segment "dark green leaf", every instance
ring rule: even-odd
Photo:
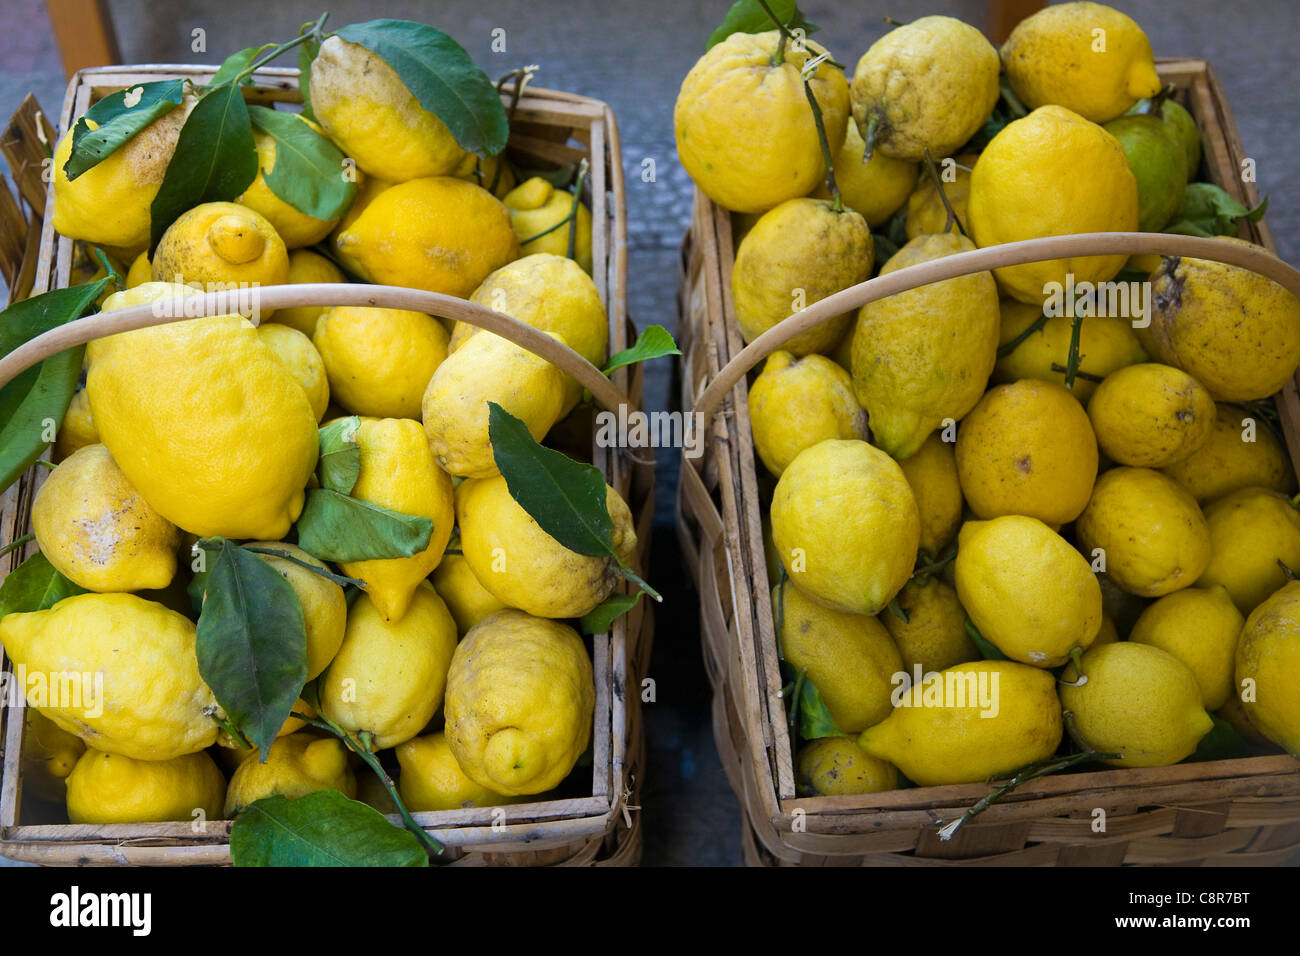
[[[92,106],[74,125],[71,153],[63,169],[70,182],[96,165],[154,121],[165,115],[182,102],[184,91],[184,80],[177,79],[146,83],[110,94]],[[90,129],[87,119],[98,125],[94,131]]]
[[[983,636],[971,620],[967,618],[965,622],[966,631],[979,650],[985,660],[1007,660],[1006,656],[991,642]]]
[[[0,390],[0,490],[7,489],[25,472],[47,447],[45,422],[52,421],[56,429],[61,423],[80,377],[84,347],[79,346],[54,355],[16,377]],[[0,313],[0,355],[6,355],[31,339],[82,316],[106,289],[109,281],[106,277],[91,283],[45,293],[16,303]]]
[[[423,108],[443,121],[462,148],[485,157],[497,154],[505,147],[510,131],[504,106],[493,83],[454,39],[433,27],[405,20],[377,19],[344,27],[336,34],[371,51],[392,67]]]
[[[319,481],[322,487],[348,496],[355,486],[360,470],[360,449],[355,440],[355,434],[361,420],[356,415],[336,420],[319,429],[319,442],[320,448],[318,468]]]
[[[379,811],[351,799],[336,790],[319,790],[294,800],[278,795],[260,799],[240,812],[232,825],[230,835],[231,858],[235,866],[316,867],[389,866],[428,866],[428,856],[413,833],[390,823]]]
[[[357,185],[345,177],[343,171],[344,155],[335,145],[294,114],[257,106],[249,107],[250,118],[256,127],[274,139],[276,144],[275,163],[272,171],[264,174],[267,185],[276,196],[306,215],[323,220],[332,219],[344,213],[355,197]]]
[[[195,206],[212,201],[231,201],[241,194],[257,176],[258,166],[248,111],[240,86],[232,84],[212,91],[199,100],[182,128],[174,154],[151,206],[151,255],[164,231],[182,214]]]
[[[204,538],[199,545],[209,552],[210,571],[197,629],[197,654],[200,673],[229,718],[261,752],[263,761],[277,733],[296,702],[307,677],[306,632],[302,607],[290,582],[264,560],[224,538]]]
[[[265,44],[260,46],[248,47],[233,54],[224,61],[208,84],[209,88],[214,88],[232,80],[236,76],[246,70],[260,54],[271,48],[275,44]],[[251,83],[251,77],[245,77],[242,82],[246,84]]]
[[[24,561],[0,583],[0,619],[11,613],[40,611],[50,608],[65,598],[87,592],[53,567],[44,555],[37,552]]]
[[[1268,202],[1267,197],[1253,210],[1246,207],[1218,186],[1208,183],[1190,183],[1186,188],[1183,199],[1173,217],[1173,221],[1164,231],[1168,233],[1208,237],[1237,234],[1236,220],[1243,218],[1253,222],[1258,221],[1266,210]]]
[[[710,34],[706,49],[710,49],[734,33],[763,33],[777,28],[768,14],[756,0],[738,0],[730,8],[722,24]],[[815,32],[820,28],[806,19],[793,0],[768,0],[768,6],[789,30],[802,29],[807,36]]]
[[[311,66],[319,52],[320,44],[316,39],[309,39],[299,46],[297,52],[297,61],[299,72],[299,88],[302,99],[302,111],[304,116],[315,121],[316,119],[310,100],[310,80]],[[316,25],[313,23],[304,24],[300,31],[300,35]]]
[[[582,633],[589,634],[600,634],[608,632],[614,621],[632,608],[640,597],[641,592],[632,595],[614,594],[581,618],[579,622]]]
[[[811,680],[805,679],[801,691],[799,703],[800,710],[799,729],[800,736],[807,741],[821,738],[843,736],[843,732],[837,726],[819,691]]]
[[[1193,755],[1187,758],[1185,762],[1201,762],[1239,758],[1252,756],[1252,747],[1229,722],[1212,713],[1213,727],[1200,741]]]
[[[309,489],[304,508],[297,525],[299,547],[321,560],[341,562],[409,557],[427,548],[433,529],[433,522],[428,517],[403,514],[329,489]]]
[[[636,342],[632,347],[619,352],[612,356],[602,370],[607,375],[619,368],[639,362],[669,355],[681,355],[670,333],[660,325],[651,325],[641,332]]]
[[[588,556],[617,556],[612,539],[612,522],[606,506],[607,489],[603,476],[594,466],[577,462],[557,451],[539,445],[523,423],[494,402],[489,402],[489,432],[495,461],[513,498],[547,533],[566,548]]]

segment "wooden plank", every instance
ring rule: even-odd
[[[46,0],[49,18],[66,76],[70,77],[82,69],[116,63],[121,59],[109,9],[106,0]]]
[[[0,138],[0,153],[6,160],[21,196],[32,210],[38,220],[44,217],[47,196],[46,161],[52,156],[57,133],[53,125],[41,109],[34,96],[29,93],[12,116]]]

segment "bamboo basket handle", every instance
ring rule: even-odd
[[[804,308],[758,336],[727,363],[701,393],[695,409],[710,423],[728,393],[749,371],[796,336],[824,322],[872,302],[925,285],[981,271],[1060,258],[1121,253],[1173,255],[1211,260],[1246,268],[1280,284],[1300,299],[1300,271],[1259,246],[1245,246],[1214,239],[1159,233],[1121,232],[1080,234],[1032,239],[986,247],[911,266],[859,283]]]
[[[460,321],[504,337],[560,368],[589,390],[598,404],[612,412],[629,403],[627,397],[611,380],[578,353],[546,333],[503,314],[457,297],[427,291],[383,285],[320,283],[270,286],[256,289],[257,303],[265,309],[311,306],[367,306],[415,311]],[[31,339],[0,359],[0,388],[42,360],[67,349],[109,335],[186,320],[195,315],[156,315],[151,302],[77,319]],[[252,309],[253,292],[210,293],[194,298],[189,310],[197,311],[201,305],[203,315],[230,313],[232,303]]]

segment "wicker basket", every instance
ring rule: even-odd
[[[443,843],[454,865],[635,865],[640,858],[640,819],[634,812],[646,757],[638,697],[625,689],[637,686],[648,665],[653,617],[642,600],[607,633],[592,638],[596,697],[590,796],[509,805],[414,814],[417,821]],[[570,94],[526,87],[512,116],[509,156],[527,168],[546,168],[587,158],[591,165],[587,196],[593,216],[593,277],[609,312],[611,352],[625,348],[636,335],[626,314],[626,226],[621,155],[615,118],[606,103]],[[46,822],[23,815],[21,765],[25,704],[6,709],[0,700],[0,856],[46,864],[229,865],[229,822],[209,822],[204,833],[194,834],[189,823],[96,826]],[[642,381],[639,365],[617,371],[610,380],[558,342],[518,322],[461,300],[414,290],[362,285],[301,285],[260,289],[263,306],[364,304],[411,309],[463,320],[503,335],[555,362],[590,388],[599,403],[640,405]],[[53,142],[47,122],[39,135],[30,135],[42,121],[30,96],[9,128],[26,130],[28,135],[7,135],[3,147],[40,234],[25,245],[29,255],[15,262],[12,250],[0,248],[6,275],[33,275],[32,285],[20,284],[13,291],[37,293],[69,285],[75,243],[54,233],[49,215],[39,222],[53,196],[31,188],[31,173],[39,174],[44,147],[37,141]],[[213,67],[152,65],[84,70],[73,78],[62,108],[62,130],[100,96],[140,82],[183,76],[202,82],[214,72]],[[629,503],[637,522],[640,568],[647,565],[653,504],[653,465],[643,454],[635,460],[592,443],[591,460]],[[28,531],[32,499],[45,471],[35,467],[0,500],[0,543],[10,542]],[[247,98],[263,103],[298,102],[297,70],[265,69],[255,74]],[[114,318],[140,313],[131,328],[153,323],[141,309],[112,312]],[[14,552],[0,566],[0,579],[27,555]],[[77,336],[73,323],[55,332]],[[74,342],[70,337],[54,344],[61,349]]]
[[[699,588],[704,656],[714,689],[713,716],[716,741],[725,769],[745,811],[743,847],[751,865],[960,865],[1275,864],[1300,859],[1300,762],[1284,754],[1147,769],[1109,770],[1041,778],[1022,786],[957,831],[950,841],[939,839],[938,824],[952,821],[990,790],[986,784],[922,787],[871,795],[809,798],[797,797],[764,554],[758,475],[748,412],[746,373],[801,328],[890,294],[955,275],[1020,262],[1107,251],[1154,252],[1224,259],[1263,272],[1300,295],[1300,273],[1259,251],[1223,256],[1230,245],[1185,237],[1115,234],[1036,240],[966,253],[881,276],[821,301],[743,348],[729,295],[733,251],[730,214],[697,192],[691,229],[683,250],[679,301],[683,407],[700,410],[711,424],[709,449],[701,462],[682,462],[678,525],[682,548]],[[1201,60],[1161,61],[1160,76],[1176,85],[1201,130],[1209,178],[1250,206],[1258,202],[1253,184],[1242,184],[1238,172],[1245,154],[1213,70]],[[1294,381],[1276,399],[1290,454],[1300,471],[1300,402]],[[1242,236],[1273,250],[1267,227],[1247,223]],[[1092,829],[1097,807],[1107,813],[1104,833]]]

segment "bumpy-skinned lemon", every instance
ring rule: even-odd
[[[1146,643],[1121,642],[1101,646],[1083,654],[1080,663],[1087,680],[1077,687],[1078,676],[1073,663],[1064,672],[1059,692],[1063,709],[1072,713],[1080,736],[1097,751],[1121,755],[1101,761],[1116,767],[1168,766],[1190,756],[1213,724],[1203,705],[1200,687],[1191,669],[1171,653]]]
[[[507,339],[490,333],[472,336],[440,366],[429,381],[422,402],[422,416],[429,446],[439,466],[448,473],[459,477],[486,478],[499,474],[490,439],[490,403],[495,403],[526,425],[531,435],[540,442],[564,413],[567,394],[565,377],[558,367]]]
[[[368,307],[339,307],[327,309],[317,320],[313,341],[323,360],[333,398],[340,406],[356,414],[377,417],[419,418],[423,393],[434,373],[447,357],[449,336],[445,328],[432,316],[419,312]]]
[[[774,493],[771,510],[773,540],[779,556],[791,578],[807,596],[829,608],[860,614],[876,614],[891,600],[911,575],[919,542],[920,520],[914,497],[901,468],[884,452],[858,440],[828,440],[803,451],[784,471]]]
[[[307,652],[307,680],[311,680],[321,673],[336,654],[343,640],[347,616],[347,602],[341,587],[332,581],[301,566],[303,562],[323,570],[329,570],[325,564],[295,545],[284,542],[251,542],[245,546],[262,552],[277,551],[289,554],[294,560],[267,553],[258,553],[259,557],[286,579],[293,589],[302,608],[306,630]]]
[[[962,528],[955,568],[956,589],[961,603],[980,632],[1010,659],[1049,669],[1065,662],[1074,648],[1088,648],[1101,627],[1102,603],[1100,587],[1087,561],[1071,545],[1038,519],[1015,514],[987,520],[967,522]]]
[[[963,492],[973,512],[982,519],[1011,514],[1029,515],[1055,527],[1076,519],[1087,505],[1098,470],[1097,442],[1086,411],[1064,387],[1049,382],[1027,379],[990,389],[961,424],[956,441],[956,462]]]
[[[1113,372],[1099,385],[1089,405],[1088,414],[1100,449],[1110,459],[1120,464],[1161,469],[1185,459],[1209,440],[1216,414],[1215,403],[1202,385],[1180,369],[1156,363],[1139,363]]]
[[[463,160],[465,153],[441,119],[424,109],[393,68],[379,56],[360,45],[332,35],[322,45],[312,64],[310,80],[313,113],[332,140],[368,174],[393,182],[451,173]]]
[[[81,739],[58,726],[34,708],[27,708],[22,753],[22,792],[24,796],[61,804],[66,798],[66,779],[87,747]]]
[[[53,723],[103,751],[146,760],[164,760],[201,750],[215,742],[218,727],[210,715],[217,708],[214,696],[199,674],[195,646],[195,625],[180,614],[131,594],[87,594],[67,598],[45,611],[9,614],[0,620],[0,639],[10,660],[26,669],[28,703],[42,711]]]
[[[457,640],[456,622],[430,583],[421,582],[411,599],[407,612],[396,622],[387,621],[366,594],[356,600],[349,611],[343,644],[319,682],[320,703],[323,714],[354,735],[371,734],[373,749],[391,748],[418,735],[442,703],[447,671]]]
[[[981,154],[972,173],[967,225],[979,247],[1034,238],[1086,232],[1134,231],[1138,223],[1138,198],[1136,181],[1120,143],[1101,127],[1060,106],[1044,106],[1002,128]],[[995,269],[1000,287],[1009,295],[1026,303],[1041,304],[1049,283],[1065,284],[1067,275],[1073,275],[1076,283],[1108,281],[1118,273],[1128,258],[1124,253],[1102,256],[1074,257]],[[1088,176],[1079,176],[1080,168],[1088,168]]]
[[[326,237],[338,222],[338,216],[325,220],[316,218],[301,211],[275,193],[265,178],[275,170],[277,155],[277,142],[271,135],[255,127],[253,131],[254,143],[258,158],[258,171],[254,180],[235,201],[261,214],[269,221],[288,249],[292,250],[316,244]],[[301,114],[293,114],[298,119],[318,133],[323,133],[319,126]]]
[[[204,751],[167,760],[143,760],[87,749],[67,779],[67,806],[69,822],[75,824],[114,824],[221,819],[226,790],[226,779],[212,758]]]
[[[756,450],[767,469],[777,478],[803,449],[828,439],[868,439],[867,418],[853,391],[851,376],[831,360],[819,354],[810,354],[798,359],[790,351],[778,350],[769,356],[749,392],[748,403]]]
[[[81,448],[59,465],[38,490],[32,508],[32,526],[42,553],[56,569],[85,590],[110,592],[165,588],[176,573],[176,553],[182,533],[148,504],[124,475],[102,443]]]
[[[1138,186],[1139,208],[1139,230],[1146,232],[1161,231],[1171,222],[1183,199],[1187,180],[1187,156],[1176,134],[1156,116],[1125,115],[1106,123],[1104,128],[1119,141],[1124,149]]]
[[[350,275],[360,277],[363,273],[362,268],[339,247],[339,239],[369,206],[376,197],[395,184],[371,175],[365,177],[359,184],[358,190],[351,204],[329,236],[329,245],[335,261]]]
[[[503,609],[507,606],[483,587],[462,554],[449,552],[460,550],[459,538],[454,535],[444,556],[432,575],[431,580],[437,592],[447,605],[457,624],[458,633],[462,636],[472,627],[489,614]]]
[[[779,32],[771,31],[759,34],[736,33],[706,52],[684,78],[674,109],[674,127],[679,160],[696,184],[709,198],[725,208],[741,212],[762,212],[790,199],[807,195],[825,176],[826,169],[815,124],[800,75],[806,61],[827,51],[816,43],[785,44],[778,59]],[[849,115],[849,90],[843,71],[823,62],[811,77],[811,87],[821,110],[832,156],[843,143]]]
[[[153,508],[178,527],[196,535],[279,540],[302,511],[305,484],[315,468],[319,448],[316,417],[302,387],[261,341],[253,325],[235,314],[182,321],[126,332],[93,341],[88,347],[87,393],[97,430],[121,471]],[[182,311],[192,290],[164,283],[148,283],[133,290],[117,293],[105,302],[105,311],[147,302]]]
[[[1105,573],[1125,590],[1143,597],[1159,597],[1196,583],[1212,558],[1210,531],[1202,510],[1188,491],[1160,472],[1143,468],[1117,467],[1102,473],[1097,479],[1091,499],[1076,523],[1076,535],[1084,553],[1096,560],[1098,548],[1104,552]]]
[[[950,155],[970,138],[989,117],[998,98],[998,53],[978,29],[949,16],[927,16],[892,30],[870,47],[858,62],[851,86],[853,117],[866,142],[893,157],[918,162],[924,159],[927,149],[935,159]]]
[[[288,255],[284,242],[266,218],[250,208],[227,202],[213,202],[198,206],[182,215],[164,232],[151,261],[152,279],[162,282],[182,282],[205,291],[251,286],[271,286],[285,283],[288,278]],[[261,310],[262,318],[272,315],[272,310]]]
[[[1139,99],[1156,95],[1162,84],[1155,70],[1150,43],[1138,24],[1122,12],[1108,6],[1091,2],[1069,2],[1045,8],[1018,23],[1001,49],[1001,60],[1014,93],[1031,109],[1052,103],[1067,108],[1094,122],[1103,123],[1124,113]]]
[[[965,629],[966,614],[954,589],[939,578],[917,576],[908,582],[896,597],[897,604],[906,617],[906,622],[891,611],[882,612],[878,617],[895,641],[902,658],[904,671],[910,675],[918,665],[924,673],[946,669],[958,664],[981,659],[981,654]]]
[[[592,270],[591,215],[585,204],[578,202],[575,214],[573,196],[566,191],[558,190],[548,181],[539,177],[534,177],[517,186],[501,200],[510,213],[512,223],[520,243],[520,254],[524,256],[541,253],[567,257],[573,222],[561,225],[571,218],[576,220],[577,230],[574,255],[576,262],[589,274]]]
[[[873,616],[829,609],[801,592],[798,587],[788,584],[772,589],[774,613],[780,621],[780,639],[785,660],[816,687],[840,730],[846,733],[856,733],[886,718],[892,709],[891,696],[894,676],[903,669],[903,662],[896,645],[883,625]]]
[[[1209,439],[1203,446],[1186,458],[1161,470],[1189,490],[1201,504],[1241,488],[1259,485],[1288,495],[1296,489],[1295,474],[1285,449],[1271,430],[1245,409],[1235,405],[1219,403]]]
[[[943,189],[942,199],[931,175],[923,175],[908,198],[905,228],[908,239],[913,239],[920,235],[943,233],[948,227],[948,212],[943,200],[947,200],[960,222],[966,223],[971,171],[979,155],[974,153],[967,153],[937,161]]]
[[[139,250],[150,242],[151,205],[161,185],[184,123],[197,100],[195,94],[187,94],[180,106],[151,123],[96,165],[75,179],[69,180],[65,168],[71,153],[73,130],[69,129],[56,145],[53,159],[54,229],[68,237],[125,249]],[[87,124],[92,131],[98,126],[88,119]]]
[[[514,802],[513,798],[495,792],[469,778],[460,767],[443,732],[408,740],[395,749],[401,772],[398,783],[402,798],[408,809],[416,812],[449,810],[473,807],[497,806]]]
[[[500,154],[483,159],[472,153],[466,153],[452,175],[488,189],[499,198],[504,198],[517,184],[517,178],[511,164]]]
[[[125,288],[130,289],[152,280],[152,266],[146,249],[134,259],[125,277]]]
[[[933,675],[902,693],[900,703],[886,720],[862,732],[857,743],[867,753],[894,764],[910,780],[922,786],[981,782],[1051,756],[1060,744],[1063,723],[1053,675],[1044,670],[1011,661],[986,661],[963,663]]]
[[[882,226],[907,201],[917,180],[918,168],[916,163],[895,158],[880,150],[875,151],[869,160],[864,161],[865,144],[856,123],[848,122],[844,143],[833,159],[836,184],[846,205],[860,213],[871,227]],[[821,199],[832,199],[827,185],[823,180],[811,195]]]
[[[818,739],[808,743],[799,749],[795,767],[797,791],[800,796],[831,796],[876,793],[896,789],[898,785],[897,769],[893,765],[865,753],[851,736]]]
[[[298,330],[278,323],[262,323],[258,327],[259,338],[291,373],[302,388],[311,405],[313,413],[319,422],[329,406],[330,395],[327,373],[323,360],[309,337]]]
[[[1211,542],[1211,559],[1197,582],[1199,587],[1224,586],[1243,615],[1247,614],[1285,584],[1288,577],[1278,562],[1293,570],[1300,567],[1300,514],[1285,495],[1266,488],[1246,487],[1205,504],[1204,511]]]
[[[62,462],[80,448],[99,443],[100,439],[94,424],[85,388],[76,391],[64,416],[51,451],[51,457],[56,462]]]
[[[1250,270],[1207,260],[1167,257],[1152,275],[1152,304],[1149,334],[1153,358],[1186,370],[1219,401],[1249,401],[1270,396],[1288,382],[1300,363],[1300,301],[1282,286]],[[1243,240],[1219,236],[1221,240],[1245,244]]]
[[[356,795],[356,778],[348,763],[348,752],[343,742],[334,737],[320,737],[304,732],[300,732],[277,738],[272,744],[266,761],[245,758],[235,770],[228,784],[224,805],[224,816],[232,817],[245,807],[263,798],[278,795],[294,799],[322,790],[335,789],[350,798]]]
[[[486,190],[454,177],[442,176],[410,180],[391,187],[376,195],[353,223],[337,235],[337,247],[367,281],[467,297],[492,271],[519,257],[519,244],[506,207]]]
[[[471,780],[495,792],[510,796],[540,793],[553,788],[567,776],[587,746],[591,735],[595,697],[592,665],[581,637],[569,626],[511,609],[497,612],[477,624],[456,648],[448,676],[445,708],[447,740],[459,766]]]
[[[1031,304],[1012,299],[1002,299],[999,349],[1018,341],[1008,354],[999,356],[994,371],[994,381],[1008,383],[1023,379],[1037,379],[1064,385],[1074,318],[1063,314],[1051,315],[1037,330],[1028,331],[1043,315],[1041,304]],[[1123,367],[1147,360],[1147,355],[1129,319],[1111,316],[1084,316],[1079,323],[1079,372],[1102,378]],[[1078,375],[1070,391],[1078,401],[1087,406],[1096,388],[1094,380]]]
[[[875,444],[899,460],[914,455],[932,432],[949,420],[961,420],[980,400],[996,359],[999,318],[997,290],[990,272],[980,272],[927,285],[867,304],[859,311],[852,347],[853,380],[858,399],[867,411]],[[880,269],[880,275],[975,248],[968,239],[955,233],[922,236],[908,242]]]
[[[961,522],[964,500],[956,464],[953,444],[942,440],[939,432],[933,432],[915,454],[899,462],[916,501],[921,523],[920,550],[926,552],[933,558],[938,558],[954,540]]]
[[[343,283],[347,280],[341,270],[325,256],[308,249],[294,249],[289,254],[289,269],[286,282],[292,284]],[[275,322],[297,329],[310,338],[314,333],[318,318],[329,308],[325,306],[301,306],[275,310]]]
[[[1196,679],[1205,709],[1215,711],[1224,705],[1232,692],[1235,655],[1238,639],[1245,621],[1224,586],[1217,585],[1207,588],[1186,588],[1163,597],[1148,607],[1138,619],[1129,635],[1130,641],[1159,647],[1176,657],[1189,667]]]
[[[837,212],[829,201],[804,198],[786,201],[764,214],[742,240],[737,250],[731,282],[736,317],[742,335],[747,343],[806,306],[869,278],[873,264],[873,241],[866,220],[851,208]],[[796,355],[829,351],[840,339],[851,320],[851,315],[836,316],[786,342],[785,348]]]
[[[417,587],[439,563],[451,536],[454,522],[453,486],[450,477],[437,466],[419,423],[410,419],[363,420],[353,436],[360,450],[360,470],[351,496],[403,514],[429,517],[433,526],[427,547],[409,557],[373,559],[340,563],[344,574],[366,581],[367,594],[384,620],[400,621]]]
[[[1249,720],[1263,735],[1295,756],[1300,756],[1300,697],[1294,692],[1300,677],[1300,641],[1297,624],[1300,619],[1300,584],[1291,581],[1257,607],[1249,616],[1242,631],[1236,651],[1235,680],[1236,693]]]
[[[549,535],[512,497],[503,476],[463,481],[456,489],[456,514],[463,554],[479,583],[509,608],[518,608],[541,618],[576,618],[587,614],[611,593],[621,577],[613,558],[582,555],[566,548]],[[617,491],[607,485],[606,504],[612,523],[611,534],[615,550],[625,564],[634,566],[637,540],[629,507]]]

